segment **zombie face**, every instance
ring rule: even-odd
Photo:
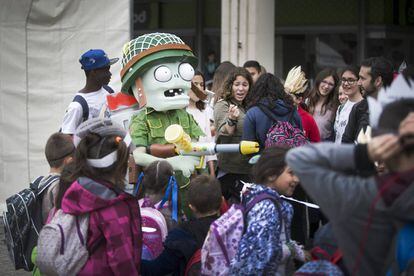
[[[138,99],[142,98],[142,94],[145,93],[146,102],[146,106],[154,108],[157,111],[164,111],[185,108],[189,103],[189,98],[188,94],[191,87],[191,81],[194,75],[194,69],[191,64],[184,62],[176,61],[178,62],[161,63],[152,67],[145,72],[132,87],[133,94]]]

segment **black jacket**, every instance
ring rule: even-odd
[[[350,113],[347,126],[346,125],[345,131],[342,137],[342,143],[354,143],[356,140],[362,128],[364,132],[369,124],[369,109],[368,102],[365,97],[363,100],[355,104],[352,109]]]
[[[184,275],[186,265],[189,260],[196,251],[201,248],[207,235],[211,223],[219,217],[215,215],[213,216],[205,217],[198,219],[191,220],[182,224],[169,232],[164,243],[164,251],[154,260],[150,261],[142,260],[141,265],[141,275],[145,276],[146,275]]]

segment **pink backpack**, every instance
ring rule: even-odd
[[[282,121],[278,120],[269,107],[263,104],[259,104],[258,106],[261,110],[267,117],[271,119],[273,123],[266,134],[265,147],[266,148],[274,146],[283,146],[296,147],[304,145],[309,143],[309,142],[303,131],[299,128],[292,125],[291,120],[293,116],[293,110],[290,115],[290,119],[287,121]]]
[[[141,211],[142,235],[143,233],[142,246],[142,260],[152,260],[156,258],[160,255],[163,250],[163,243],[167,235],[168,231],[166,220],[160,211],[153,207],[141,207],[145,205],[144,200],[140,200]]]
[[[245,217],[255,204],[263,200],[268,199],[272,200],[279,209],[279,203],[276,203],[278,199],[274,196],[264,193],[257,195],[245,208],[243,205],[233,204],[228,211],[212,223],[202,248],[201,251],[201,275],[228,275],[232,259],[234,258],[238,249],[238,245],[245,230]]]

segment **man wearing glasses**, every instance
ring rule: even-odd
[[[391,83],[393,79],[393,68],[391,62],[382,57],[371,57],[363,61],[360,68],[358,84],[364,95],[364,99],[358,103],[354,105],[349,116],[348,123],[342,138],[342,143],[355,143],[361,131],[366,132],[367,127],[369,124],[369,110],[367,96],[377,98],[379,90],[383,87],[388,87]]]

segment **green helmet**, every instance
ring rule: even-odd
[[[131,94],[130,87],[134,84],[137,77],[157,63],[176,61],[181,59],[184,62],[190,63],[193,67],[197,67],[197,59],[194,55],[190,47],[185,44],[179,37],[173,34],[165,33],[150,33],[138,37],[125,44],[123,47],[123,52],[121,76],[122,86],[121,91],[124,93]]]

